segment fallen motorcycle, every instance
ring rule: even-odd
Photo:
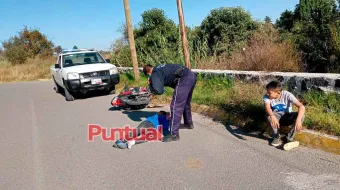
[[[114,107],[118,107],[130,109],[142,109],[146,107],[150,103],[152,94],[149,92],[147,88],[143,87],[137,87],[129,88],[126,84],[125,87],[119,95],[115,97],[111,100],[111,105]]]

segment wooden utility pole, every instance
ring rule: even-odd
[[[185,66],[190,69],[191,67],[190,62],[190,58],[188,48],[188,43],[186,34],[186,30],[185,26],[183,10],[182,4],[182,0],[177,0],[177,4],[179,20],[180,25],[181,35],[183,50],[184,58],[185,62]]]
[[[132,27],[132,23],[131,19],[129,1],[127,0],[123,0],[124,2],[125,15],[126,19],[126,23],[128,31],[128,36],[130,48],[131,55],[133,66],[133,68],[135,80],[139,81],[140,79],[138,66],[136,50],[135,45],[133,31]]]

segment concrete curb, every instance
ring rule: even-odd
[[[295,136],[295,140],[299,141],[301,145],[303,145],[307,147],[318,149],[335,154],[340,155],[340,138],[339,138],[335,136],[324,134],[314,131],[308,130],[304,130],[300,132]],[[192,104],[192,110],[195,112],[214,119],[221,121],[228,121],[229,117],[230,116],[226,113],[215,108],[212,108],[208,106],[202,105]],[[234,122],[240,124],[242,124],[242,119],[235,117],[233,117]]]

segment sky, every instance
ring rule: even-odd
[[[63,48],[71,48],[76,45],[80,48],[94,48],[98,50],[109,50],[110,46],[115,39],[121,37],[121,33],[118,30],[125,21],[125,16],[123,0],[99,0],[101,1],[87,0],[78,1],[72,0],[28,0],[0,0],[0,41],[2,42],[17,34],[26,26],[31,29],[38,29],[50,39],[55,45],[59,45]],[[262,20],[267,16],[271,17],[274,22],[285,9],[293,10],[299,0],[182,0],[185,22],[186,25],[191,27],[199,25],[212,9],[223,7],[233,7],[240,6],[250,13],[255,20]],[[167,17],[171,19],[178,25],[178,16],[176,0],[129,0],[133,27],[137,26],[141,19],[141,14],[145,11],[154,8],[163,9]]]

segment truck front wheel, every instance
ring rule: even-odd
[[[63,81],[64,83],[64,87],[65,97],[66,101],[74,101],[75,99],[71,92],[66,88],[65,81]]]
[[[68,89],[65,88],[65,97],[66,101],[74,101],[74,96],[70,93]]]
[[[115,86],[112,86],[112,87],[108,89],[108,94],[110,94],[111,95],[116,93]]]

